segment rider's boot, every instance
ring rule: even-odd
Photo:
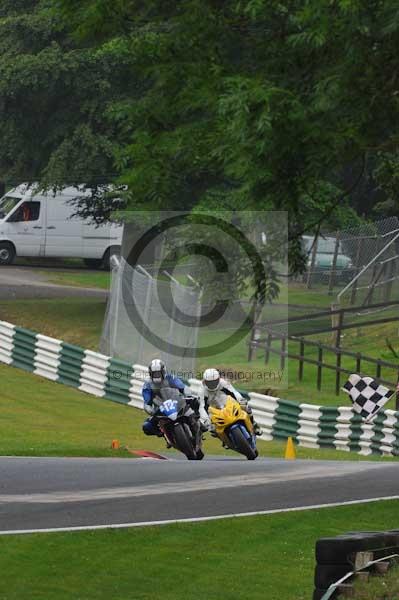
[[[263,432],[263,431],[260,425],[255,421],[252,422],[253,426],[255,435],[257,436],[261,436]]]
[[[261,436],[263,432],[261,426],[256,422],[252,413],[252,411],[250,412],[248,412],[254,431],[255,435],[257,436]]]

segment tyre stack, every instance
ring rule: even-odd
[[[315,586],[313,600],[321,600],[330,586],[360,566],[358,562],[359,553],[366,553],[363,560],[376,560],[392,554],[399,553],[399,529],[385,532],[352,532],[332,538],[322,538],[316,542],[316,563],[314,581]],[[338,590],[330,597],[335,599],[338,595]]]

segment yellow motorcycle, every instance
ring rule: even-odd
[[[240,405],[237,401],[229,397],[224,407],[220,409],[213,407],[209,407],[209,411],[211,422],[214,426],[217,435],[226,446],[246,456],[248,460],[256,460],[258,453],[256,446],[256,438],[251,420],[248,414]]]

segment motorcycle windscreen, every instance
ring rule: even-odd
[[[160,395],[164,400],[159,409],[162,414],[166,417],[172,420],[176,420],[179,414],[186,404],[185,399],[181,395],[179,391],[175,388],[169,387],[165,387],[160,390]]]

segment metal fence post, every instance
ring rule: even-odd
[[[332,343],[336,344],[336,331],[333,329],[338,326],[339,317],[338,316],[338,311],[340,310],[339,305],[335,303],[331,303],[331,328],[332,326],[331,339]]]
[[[285,359],[286,359],[285,355],[287,344],[287,339],[284,337],[282,337],[281,340],[281,352],[280,367],[281,371],[284,371],[285,367]]]
[[[341,349],[337,347],[336,362],[336,377],[335,394],[338,396],[340,392],[341,370],[340,372],[341,366]]]
[[[116,307],[115,317],[112,321],[112,298],[111,299],[111,307],[110,314],[111,322],[110,327],[112,327],[112,333],[110,336],[110,356],[116,356],[116,351],[118,332],[118,324],[119,320],[118,318],[121,293],[123,282],[123,278],[124,264],[119,259],[118,262],[114,261],[114,266],[112,270],[112,282],[114,277],[116,278],[116,297],[113,302]]]
[[[358,283],[358,277],[357,277],[360,272],[359,269],[360,269],[361,255],[363,246],[364,238],[359,238],[361,239],[358,239],[357,249],[355,261],[356,275],[352,288],[350,301],[350,305],[354,305],[356,300],[357,291]]]
[[[148,281],[143,317],[143,323],[148,323],[148,319],[151,305],[152,298],[152,294],[153,278],[140,264],[135,268],[140,271],[147,277]],[[140,337],[139,342],[138,357],[137,362],[141,363],[143,360],[143,356],[144,336],[142,331],[142,335]]]
[[[388,279],[385,286],[384,295],[384,301],[387,302],[390,300],[392,291],[393,281],[394,280],[396,267],[395,262],[395,257],[392,257],[388,262]]]
[[[300,347],[299,370],[298,375],[299,381],[303,381],[304,363],[305,346],[305,342],[303,338],[302,337],[300,340]]]
[[[345,312],[344,309],[340,309],[338,316],[338,318],[336,327],[337,327],[335,339],[335,346],[339,348],[341,346],[342,326],[343,328],[344,316]]]
[[[317,388],[320,392],[321,389],[322,381],[322,375],[323,355],[323,349],[320,345],[318,348],[318,359],[317,380]]]
[[[267,365],[270,359],[270,350],[273,338],[271,333],[268,333],[266,340],[265,347],[265,356],[264,361]]]
[[[359,353],[357,353],[356,362],[356,372],[359,373],[361,372],[361,361],[362,355]]]
[[[176,307],[175,303],[173,299],[173,293],[171,293],[173,306],[172,307],[172,313],[170,321],[169,329],[168,334],[168,352],[170,355],[169,348],[172,346],[173,334],[174,325],[175,321]],[[168,271],[164,270],[163,273],[168,277],[171,282],[171,284],[175,284],[177,286],[181,285],[179,283]]]
[[[332,267],[330,272],[329,285],[329,289],[328,291],[329,295],[332,295],[336,277],[336,269],[340,243],[340,231],[336,232],[336,239],[334,251]]]
[[[313,243],[313,247],[311,261],[310,267],[308,271],[307,278],[307,287],[309,290],[312,286],[312,282],[313,278],[317,252],[318,242],[318,236],[316,236]]]

